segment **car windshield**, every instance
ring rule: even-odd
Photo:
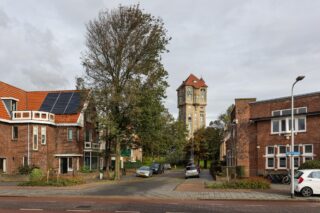
[[[139,170],[149,170],[149,167],[147,166],[142,166],[144,167],[140,167]]]
[[[187,170],[196,170],[196,167],[194,166],[190,166],[185,169]]]
[[[295,179],[299,179],[303,174],[303,172],[301,171],[297,171],[294,176]]]
[[[151,165],[153,166],[151,167],[158,167],[160,165],[156,163],[155,163]]]

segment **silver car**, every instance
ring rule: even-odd
[[[151,177],[153,175],[153,171],[151,167],[147,166],[144,166],[140,167],[140,168],[136,170],[136,176],[147,177]]]
[[[190,177],[195,177],[199,178],[199,172],[196,166],[192,165],[193,166],[187,166],[185,172],[185,177],[186,179]]]

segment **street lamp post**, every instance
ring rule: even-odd
[[[304,76],[298,76],[292,86],[291,93],[291,153],[290,157],[291,173],[291,198],[294,198],[294,154],[293,156],[294,150],[294,98],[293,91],[295,84],[299,81],[303,80],[306,77]]]

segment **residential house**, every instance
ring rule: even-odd
[[[26,91],[0,81],[0,171],[4,173],[11,174],[17,173],[20,167],[28,165],[34,165],[39,167],[44,171],[53,170],[60,174],[69,173],[73,173],[79,171],[81,167],[85,166],[91,169],[98,168],[99,160],[99,145],[96,141],[96,125],[94,119],[94,111],[87,110],[90,105],[88,92],[82,93],[76,90],[46,91]]]
[[[256,101],[256,99],[235,99],[235,105],[231,114],[231,118],[232,122],[228,128],[229,133],[221,145],[226,147],[225,156],[228,166],[243,166],[245,170],[245,176],[265,175],[269,173],[287,173],[290,168],[290,160],[287,155],[291,150],[291,97],[284,97],[268,100]],[[314,159],[319,159],[320,151],[320,133],[319,129],[320,123],[320,92],[305,94],[295,96],[294,105],[295,120],[294,121],[294,128],[295,142],[294,151],[300,153],[294,159],[294,167],[297,168],[306,161]]]

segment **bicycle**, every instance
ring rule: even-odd
[[[282,183],[285,184],[290,184],[291,182],[291,174],[289,173],[282,178]]]

